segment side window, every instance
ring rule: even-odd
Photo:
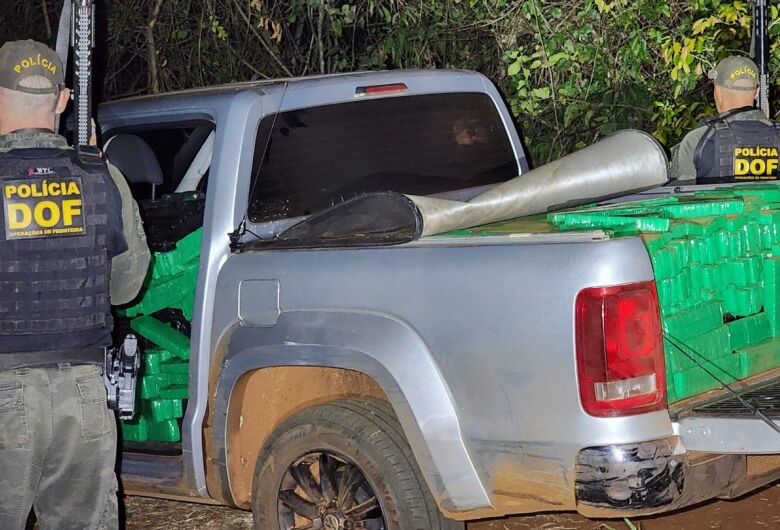
[[[214,127],[210,122],[182,127],[159,128],[121,133],[109,138],[104,147],[107,159],[123,173],[139,206],[150,248],[156,251],[168,251],[178,240],[202,226],[214,137]]]
[[[258,223],[311,214],[365,192],[390,191],[420,195],[431,195],[492,184],[510,179],[519,174],[518,164],[509,137],[494,103],[488,95],[480,93],[450,93],[371,99],[289,111],[264,118],[258,126],[249,202],[249,218]]]
[[[213,146],[213,125],[208,123],[194,126],[157,128],[118,134],[107,141],[105,147],[107,158],[124,173],[137,200],[149,200],[170,194],[186,191],[205,191],[208,181],[208,174]]]

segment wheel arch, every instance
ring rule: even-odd
[[[405,323],[385,316],[371,314],[298,312],[283,314],[273,329],[238,327],[224,336],[226,352],[211,400],[213,423],[206,436],[207,449],[214,472],[209,485],[210,495],[246,508],[251,494],[251,477],[256,463],[248,457],[256,455],[273,429],[291,415],[305,407],[348,397],[371,398],[389,403],[398,418],[419,466],[434,497],[442,510],[449,513],[489,508],[491,503],[466,449],[453,400],[442,375],[421,338]],[[311,390],[299,395],[283,390],[284,383],[303,376],[312,377]],[[266,417],[246,418],[263,407],[256,398],[271,395],[275,410]],[[235,441],[232,437],[243,430],[248,435]],[[241,428],[250,421],[255,432]],[[258,427],[258,421],[273,424]],[[264,439],[252,439],[252,433]],[[245,449],[254,442],[255,448]]]
[[[273,431],[288,418],[306,408],[346,398],[364,398],[389,403],[384,391],[371,378],[360,372],[339,368],[315,366],[273,366],[249,371],[240,377],[234,386],[228,406],[226,429],[226,467],[233,502],[239,507],[250,508],[253,475],[260,450]],[[295,387],[290,385],[304,380],[306,385]]]

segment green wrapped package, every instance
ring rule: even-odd
[[[167,252],[154,252],[145,287],[136,303],[117,311],[119,315],[131,318],[130,327],[137,334],[157,347],[143,352],[143,363],[138,383],[137,408],[139,412],[133,420],[120,422],[124,440],[142,442],[148,441],[177,442],[182,438],[178,421],[184,414],[184,401],[188,398],[189,378],[190,338],[154,316],[158,311],[177,308],[188,321],[192,319],[195,289],[197,281],[202,232],[199,228],[176,243],[175,248]]]
[[[725,382],[749,377],[780,365],[780,311],[780,186],[749,183],[731,188],[699,192],[692,197],[676,197],[548,214],[548,222],[563,230],[600,228],[615,237],[638,234],[645,244],[654,272],[662,317],[662,326],[667,338],[664,345],[669,401],[683,399],[721,386],[691,356]],[[698,354],[689,356],[681,353],[674,343],[681,343]]]
[[[132,320],[130,324],[132,329],[140,335],[180,359],[184,360],[189,359],[190,349],[190,339],[185,335],[177,331],[168,325],[151,316],[142,316]]]

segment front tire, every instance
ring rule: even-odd
[[[464,524],[443,518],[428,490],[397,420],[390,409],[380,402],[360,400],[344,400],[309,408],[288,419],[273,432],[262,449],[255,468],[252,503],[255,528],[266,530],[463,530]]]

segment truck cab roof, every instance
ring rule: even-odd
[[[299,107],[349,101],[357,98],[355,90],[359,86],[403,83],[407,86],[409,95],[442,92],[485,92],[496,91],[491,82],[480,73],[466,70],[405,70],[346,73],[250,81],[139,96],[105,103],[100,106],[99,112],[102,125],[119,114],[138,113],[160,113],[166,110],[198,107],[213,108],[225,105],[243,93],[252,93],[262,96],[285,95],[286,103],[283,110],[291,110],[290,102],[296,102]]]

